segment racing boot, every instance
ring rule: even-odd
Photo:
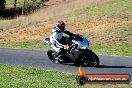
[[[63,59],[64,55],[62,50],[58,51],[60,52],[56,52],[55,57],[56,63],[62,63],[64,62],[64,57]],[[59,62],[57,62],[57,61],[58,61]]]

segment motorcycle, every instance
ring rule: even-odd
[[[73,63],[78,66],[91,66],[95,67],[99,66],[99,59],[97,55],[91,50],[87,47],[89,47],[89,42],[87,38],[81,35],[78,35],[78,37],[62,37],[66,39],[62,39],[69,42],[67,42],[68,44],[69,45],[65,44],[64,46],[63,53],[63,55],[61,54],[57,56],[56,57],[56,53],[55,50],[49,49],[51,50],[48,50],[47,54],[50,60],[54,63],[56,63],[56,61],[60,63],[60,64],[65,63]],[[42,41],[44,41],[44,45],[45,44],[51,45],[50,40],[50,38],[46,38]],[[58,61],[58,59],[57,60],[55,58],[60,58],[64,60],[62,61]]]

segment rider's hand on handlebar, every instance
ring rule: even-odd
[[[73,34],[74,38],[77,38],[81,36],[78,34]]]
[[[69,46],[68,45],[64,45],[64,49],[69,49]]]

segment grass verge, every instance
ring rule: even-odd
[[[132,25],[131,23],[129,24],[121,25],[114,27],[111,29],[107,30],[103,32],[98,33],[89,35],[89,38],[92,43],[91,42],[91,47],[95,52],[103,54],[117,55],[124,56],[132,56],[132,45],[131,47],[132,43]]]
[[[91,88],[95,87],[102,88],[113,88],[117,87],[122,88],[131,88],[132,86],[131,84],[87,84],[83,86],[79,86],[76,82],[76,76],[74,75],[68,75],[68,74],[55,71],[47,71],[43,69],[38,68],[26,67],[19,66],[5,65],[0,64],[0,86],[3,88],[54,88],[52,87],[57,88]]]
[[[44,45],[44,43],[42,41],[38,40],[24,40],[26,41],[14,42],[1,42],[0,45],[1,48],[20,48],[33,49],[38,49],[38,50],[40,49],[43,50],[41,49],[46,50],[50,47],[48,45]]]
[[[98,5],[94,7],[90,8],[82,9],[83,10],[78,10],[72,13],[73,14],[77,16],[82,16],[80,15],[84,16],[85,16],[85,15],[89,17],[90,16],[97,16],[101,17],[104,16],[112,18],[130,18],[131,20],[132,12],[132,1],[130,0],[112,0],[103,5],[99,6]]]
[[[93,42],[92,42],[90,46],[90,50],[91,48],[95,53],[100,54],[112,55],[127,56],[132,56],[132,47],[128,47],[124,45],[120,46],[117,46],[119,47],[112,45],[114,46],[109,46],[104,44],[100,44]],[[17,42],[4,43],[0,43],[0,47],[3,48],[16,48],[25,49],[40,50],[48,50],[49,46],[47,45],[42,45],[44,44],[40,41],[35,40],[36,41],[37,42],[31,42],[34,41],[34,40],[31,40],[29,41]]]
[[[111,46],[103,45],[102,43],[102,45],[94,43],[93,43],[91,47],[92,50],[98,54],[112,55],[125,56],[132,56],[132,47],[128,47],[124,46],[123,45],[118,47],[116,46]]]
[[[48,71],[43,69],[28,67],[15,66],[5,65],[1,65],[0,63],[0,87],[3,88],[54,88],[52,87],[57,88],[76,88],[78,87],[78,83],[77,85],[75,78],[75,75],[68,75],[68,74],[55,71]]]

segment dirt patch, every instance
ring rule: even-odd
[[[26,27],[28,28],[19,29],[15,28],[17,29],[13,29],[5,30],[0,32],[0,40],[1,42],[12,41],[16,41],[29,40],[33,39],[42,40],[43,38],[44,37],[49,36],[51,32],[51,30],[54,26],[55,23],[50,22],[48,21],[49,22],[44,22],[38,25],[34,26]],[[91,21],[87,21],[79,23],[69,23],[67,24],[67,28],[71,31],[75,33],[83,34],[86,35],[99,32],[102,32],[116,26],[125,24],[130,23],[132,23],[132,20],[121,20],[123,21],[119,20],[112,20],[102,21],[98,21],[95,19]]]
[[[51,26],[46,23],[40,26],[39,25],[37,26],[31,26],[26,28],[20,29],[14,28],[16,29],[11,29],[3,31],[0,32],[0,41],[5,41],[3,42],[10,41],[20,41],[25,40],[36,39],[40,40],[44,37],[43,36],[49,35],[47,34],[50,33],[50,29],[49,26]]]
[[[106,30],[111,29],[111,28],[116,26],[125,24],[132,23],[132,20],[127,21],[129,20],[113,20],[115,19],[111,20],[112,19],[105,21],[98,21],[95,19],[91,20],[90,22],[88,21],[83,22],[79,23],[74,23],[76,24],[69,25],[69,28],[75,29],[73,30],[76,31],[78,33],[85,34],[83,35],[87,34],[85,35],[99,32],[102,32]]]

